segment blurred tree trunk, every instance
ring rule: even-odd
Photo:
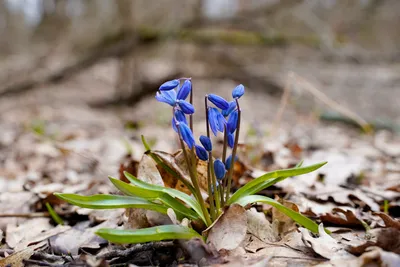
[[[130,52],[120,58],[117,80],[116,85],[116,98],[120,98],[128,97],[136,91],[140,90],[140,74],[139,65],[135,54],[137,47],[137,38],[135,26],[134,15],[134,10],[135,0],[116,0],[119,17],[121,24],[121,33],[130,35],[135,39],[135,43]]]

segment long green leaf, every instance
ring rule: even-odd
[[[296,222],[302,226],[315,233],[318,233],[318,225],[310,219],[295,211],[281,204],[277,201],[268,197],[257,195],[250,195],[252,196],[247,196],[243,197],[238,200],[235,201],[235,203],[245,206],[252,203],[260,202],[268,204],[274,207],[280,211],[288,216]]]
[[[184,226],[178,225],[162,225],[164,226],[159,226],[141,229],[133,230],[112,229],[104,228],[97,230],[96,234],[105,239],[115,243],[122,243],[126,244],[131,243],[142,243],[146,242],[167,240],[180,239],[189,239],[197,237],[200,238],[202,236],[192,229]]]
[[[237,201],[238,199],[249,195],[254,194],[261,190],[266,188],[271,185],[279,181],[278,179],[273,183],[270,184],[268,180],[278,178],[282,178],[282,179],[294,176],[305,174],[313,171],[318,169],[327,163],[327,162],[320,163],[305,167],[297,167],[290,169],[283,170],[279,170],[267,173],[249,182],[234,193],[228,201],[228,205],[233,203]]]
[[[147,200],[137,197],[124,196],[99,194],[100,195],[84,196],[75,194],[53,193],[58,197],[74,205],[85,208],[96,209],[105,209],[128,208],[140,208],[157,211],[166,214],[168,207],[164,205],[153,203]]]
[[[126,195],[142,197],[148,200],[158,200],[171,208],[176,212],[180,212],[183,216],[193,220],[199,219],[199,216],[192,210],[186,207],[183,203],[164,192],[151,190],[132,185],[110,176],[109,179],[115,186],[117,188]]]
[[[140,180],[135,177],[127,172],[124,172],[125,177],[133,184],[136,186],[147,189],[159,192],[163,192],[167,194],[184,202],[185,203],[196,212],[203,221],[207,224],[206,220],[202,212],[202,210],[199,204],[192,198],[188,195],[178,190],[161,186],[147,183]]]

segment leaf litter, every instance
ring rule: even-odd
[[[235,164],[234,188],[238,188],[263,172],[293,166],[301,159],[310,164],[324,159],[330,163],[309,176],[290,178],[263,192],[266,196],[275,197],[286,206],[299,211],[325,226],[333,234],[329,235],[321,227],[319,236],[299,227],[291,220],[267,205],[256,205],[244,209],[234,206],[223,214],[209,234],[211,246],[200,242],[192,242],[190,251],[204,251],[194,258],[202,258],[217,266],[281,266],[364,266],[368,264],[379,266],[400,266],[399,252],[400,178],[399,139],[384,131],[378,133],[373,137],[356,135],[338,126],[319,126],[312,130],[300,127],[271,136],[249,134],[238,149],[239,159]],[[84,262],[103,262],[91,255],[129,249],[108,243],[94,234],[95,229],[105,226],[113,228],[128,228],[143,227],[128,225],[129,218],[137,220],[138,216],[122,209],[115,212],[107,211],[94,211],[69,206],[51,197],[54,191],[91,194],[96,193],[115,193],[105,178],[109,174],[117,175],[123,170],[127,170],[142,180],[186,191],[181,181],[170,177],[147,156],[135,133],[124,131],[123,126],[112,114],[106,115],[77,108],[72,117],[70,109],[60,109],[49,112],[43,109],[34,115],[44,118],[43,134],[33,133],[26,124],[17,125],[5,120],[0,122],[0,128],[5,130],[0,135],[0,231],[3,235],[0,251],[0,266],[23,266],[25,261],[34,258],[43,263],[66,263],[77,262],[80,256]],[[172,154],[157,152],[162,160],[189,181],[180,153]],[[50,202],[56,212],[71,226],[56,226],[45,209],[45,202]],[[136,258],[147,257],[154,261],[161,256],[158,244],[153,251],[146,250],[134,254]],[[159,215],[145,213],[144,218],[153,225],[171,223],[169,216],[166,221],[160,220]],[[181,248],[187,245],[173,245],[166,250],[176,255],[186,255]],[[171,143],[160,143],[158,148],[167,147],[166,151],[174,151],[174,141],[171,137]],[[157,140],[155,129],[139,129]],[[128,152],[122,140],[127,140],[132,149]],[[265,126],[257,126],[256,133],[265,132]],[[200,177],[207,170],[202,166],[198,166]],[[49,255],[60,256],[56,261],[52,261]],[[93,123],[78,121],[84,117]],[[69,253],[73,258],[61,257]],[[112,260],[128,259],[116,257]],[[203,188],[207,180],[202,180]],[[66,123],[60,123],[64,117]]]

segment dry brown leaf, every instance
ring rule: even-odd
[[[329,223],[337,225],[348,226],[348,227],[357,226],[362,226],[362,223],[351,210],[346,210],[339,208],[334,208],[331,213],[327,213],[323,215],[320,216],[321,221],[325,223]]]
[[[316,253],[325,258],[330,259],[340,259],[345,258],[350,259],[354,257],[349,253],[345,250],[343,245],[326,233],[322,224],[319,224],[319,237],[313,237],[308,230],[304,228],[300,228],[302,235],[303,242],[308,246],[312,248]]]
[[[353,246],[349,248],[349,251],[354,254],[357,255],[364,253],[367,248],[373,246],[379,247],[387,251],[390,251],[395,253],[400,254],[400,230],[393,228],[386,228],[382,229],[374,229],[368,232],[372,237],[368,241],[361,245],[357,246]]]
[[[400,221],[395,219],[391,217],[385,213],[380,212],[376,212],[372,214],[380,217],[384,222],[386,227],[392,227],[398,229],[396,230],[400,230]]]
[[[283,235],[298,228],[295,222],[288,216],[281,212],[277,209],[273,207],[272,210],[272,216],[273,222],[277,227],[278,233],[282,235]],[[297,212],[299,212],[299,207],[298,209],[297,205],[292,202],[279,198],[276,200],[281,203],[283,205]]]
[[[207,240],[207,244],[210,244],[218,250],[218,251],[222,249],[229,250],[233,250],[237,248],[244,240],[246,236],[247,228],[247,221],[245,209],[241,205],[233,204],[222,214],[211,228],[209,232]]]
[[[15,246],[14,251],[18,252],[26,248],[32,244],[36,244],[49,238],[64,232],[70,229],[72,227],[68,226],[59,225],[56,227],[40,233],[32,238],[26,239],[25,238],[22,240]]]
[[[255,208],[251,208],[251,209],[246,211],[247,221],[247,228],[248,232],[256,237],[262,241],[267,242],[277,242],[279,239],[278,233],[273,229],[273,225],[269,222],[265,216],[265,214],[261,212],[257,212]]]
[[[34,250],[31,248],[27,248],[23,250],[15,253],[3,259],[0,259],[0,267],[21,267],[25,266],[24,261],[25,260],[29,259],[34,253]]]
[[[52,229],[53,227],[49,222],[49,218],[33,218],[19,225],[11,224],[7,225],[6,232],[6,242],[10,248],[14,248],[19,243],[24,240],[29,240],[37,236],[43,232]]]
[[[135,209],[131,208],[126,210],[126,215],[128,219],[125,224],[125,228],[134,229],[144,228],[156,225],[161,220],[157,218],[157,214],[159,214],[158,217],[164,218],[165,216],[159,213],[154,212],[150,212],[145,209]],[[148,156],[144,154],[138,166],[137,177],[140,180],[152,184],[157,185],[164,186],[164,183],[154,161]]]

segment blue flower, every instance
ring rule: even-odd
[[[179,132],[180,130],[181,137],[186,144],[187,144],[190,149],[195,145],[195,141],[193,135],[193,134],[188,126],[184,123],[177,122],[177,127],[179,127]]]
[[[236,110],[230,114],[227,124],[227,128],[228,132],[232,133],[236,130],[238,122],[238,111]]]
[[[188,79],[189,80],[185,80],[185,81],[180,89],[178,90],[177,95],[177,99],[184,100],[185,100],[191,91],[192,87],[192,84],[190,80]]]
[[[179,132],[178,131],[176,127],[176,122],[185,123],[187,126],[187,120],[185,114],[181,111],[183,110],[175,109],[174,114],[172,121],[172,126],[175,132]]]
[[[217,108],[209,108],[208,113],[209,124],[211,129],[215,136],[216,136],[218,131],[223,132],[226,124],[226,120],[218,110]]]
[[[180,83],[179,80],[175,79],[176,80],[171,80],[166,82],[162,84],[159,88],[160,91],[168,91],[173,89],[177,87],[179,84]]]
[[[201,135],[199,139],[202,145],[205,149],[206,150],[209,152],[213,151],[212,150],[212,144],[211,140],[207,136]]]
[[[229,101],[229,105],[228,109],[222,110],[221,112],[224,117],[228,117],[231,112],[236,108],[236,101],[234,100],[230,102]]]
[[[184,100],[177,100],[176,102],[179,106],[182,111],[186,114],[193,114],[195,111],[194,107],[193,106],[193,105],[188,102]]]
[[[226,172],[224,163],[222,163],[222,161],[218,159],[217,158],[214,162],[214,172],[217,179],[220,180],[225,177],[225,172]]]
[[[163,102],[168,104],[171,106],[175,106],[176,104],[176,94],[175,90],[169,90],[167,91],[163,91],[157,92],[155,97],[159,102]]]
[[[226,170],[229,170],[231,166],[232,159],[232,155],[231,155],[226,159],[225,166]],[[235,162],[238,161],[238,157],[236,155],[235,158]]]
[[[207,96],[209,101],[211,102],[219,108],[223,110],[229,108],[229,103],[223,98],[219,96],[214,94],[211,94]]]
[[[233,148],[234,144],[234,135],[235,134],[231,133],[228,132],[227,138],[228,146],[231,148]]]
[[[241,84],[237,86],[233,89],[232,93],[232,97],[235,99],[239,98],[244,94],[245,90],[243,85]]]
[[[208,152],[201,146],[196,144],[195,147],[196,154],[200,160],[207,161],[208,159]]]

